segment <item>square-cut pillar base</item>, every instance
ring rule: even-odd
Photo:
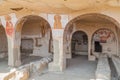
[[[96,57],[91,55],[87,58],[89,58],[89,61],[95,61],[96,59]]]
[[[48,68],[49,66],[49,71],[58,72],[62,71],[59,64],[54,64],[56,63],[53,62],[49,63]]]

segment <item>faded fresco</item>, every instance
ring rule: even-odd
[[[98,41],[102,43],[114,42],[115,40],[115,36],[114,35],[110,30],[106,29],[100,29],[102,30],[98,30],[94,35],[94,41]]]
[[[8,37],[13,37],[14,32],[14,28],[17,21],[16,14],[14,13],[12,13],[7,15],[1,16],[0,15],[1,22],[5,29],[6,33]]]
[[[50,24],[53,30],[54,29],[61,29],[65,28],[66,24],[68,23],[69,17],[68,15],[64,15],[54,14],[48,14],[48,21]]]
[[[62,29],[61,16],[59,15],[55,15],[54,18],[54,29]]]
[[[115,35],[111,30],[107,29],[101,29],[99,30],[94,33],[93,40],[93,51],[96,52],[103,53],[112,54],[116,53],[117,49],[116,51],[116,40]]]
[[[48,22],[50,23],[52,30],[53,36],[62,37],[60,36],[64,34],[63,33],[65,27],[69,20],[69,16],[67,15],[51,14],[48,14]]]
[[[11,21],[11,16],[7,15],[5,16],[6,24],[6,28],[5,26],[6,33],[9,37],[13,37],[14,30],[13,23]]]

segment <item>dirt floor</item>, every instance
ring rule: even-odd
[[[97,61],[88,61],[88,57],[86,56],[79,56],[75,57],[73,59],[67,60],[67,69],[63,72],[48,72],[48,70],[44,71],[45,72],[41,75],[37,74],[32,75],[32,77],[28,80],[95,80],[95,73],[97,65]]]

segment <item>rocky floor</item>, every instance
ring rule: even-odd
[[[5,75],[6,73],[11,72],[9,71],[13,69],[13,68],[8,66],[8,59],[6,58],[2,59],[0,59],[0,78]],[[22,57],[21,61],[22,59],[22,65],[27,64],[31,62],[33,62],[41,59],[43,57],[35,56],[26,56],[28,57],[24,56],[26,57]],[[1,80],[2,79],[0,79],[0,80]]]
[[[48,72],[47,70],[45,71],[44,72],[42,75],[36,74],[31,75],[31,78],[28,80],[95,80],[95,73],[97,65],[97,61],[88,61],[88,60],[87,56],[80,56],[76,57],[72,58],[74,59],[67,60],[67,69],[63,72]]]

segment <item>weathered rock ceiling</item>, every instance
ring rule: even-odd
[[[105,23],[112,24],[112,22],[102,17],[97,16],[93,15],[89,16],[85,16],[84,18],[82,18],[75,23],[81,23],[79,24],[83,23],[87,23],[85,22],[90,23],[103,23],[107,24]]]
[[[0,15],[9,13],[14,12],[21,14],[28,13],[34,13],[32,14],[37,13],[43,12],[50,13],[69,13],[78,11],[86,9],[93,8],[106,5],[109,6],[116,7],[120,7],[120,1],[118,0],[0,0]]]

